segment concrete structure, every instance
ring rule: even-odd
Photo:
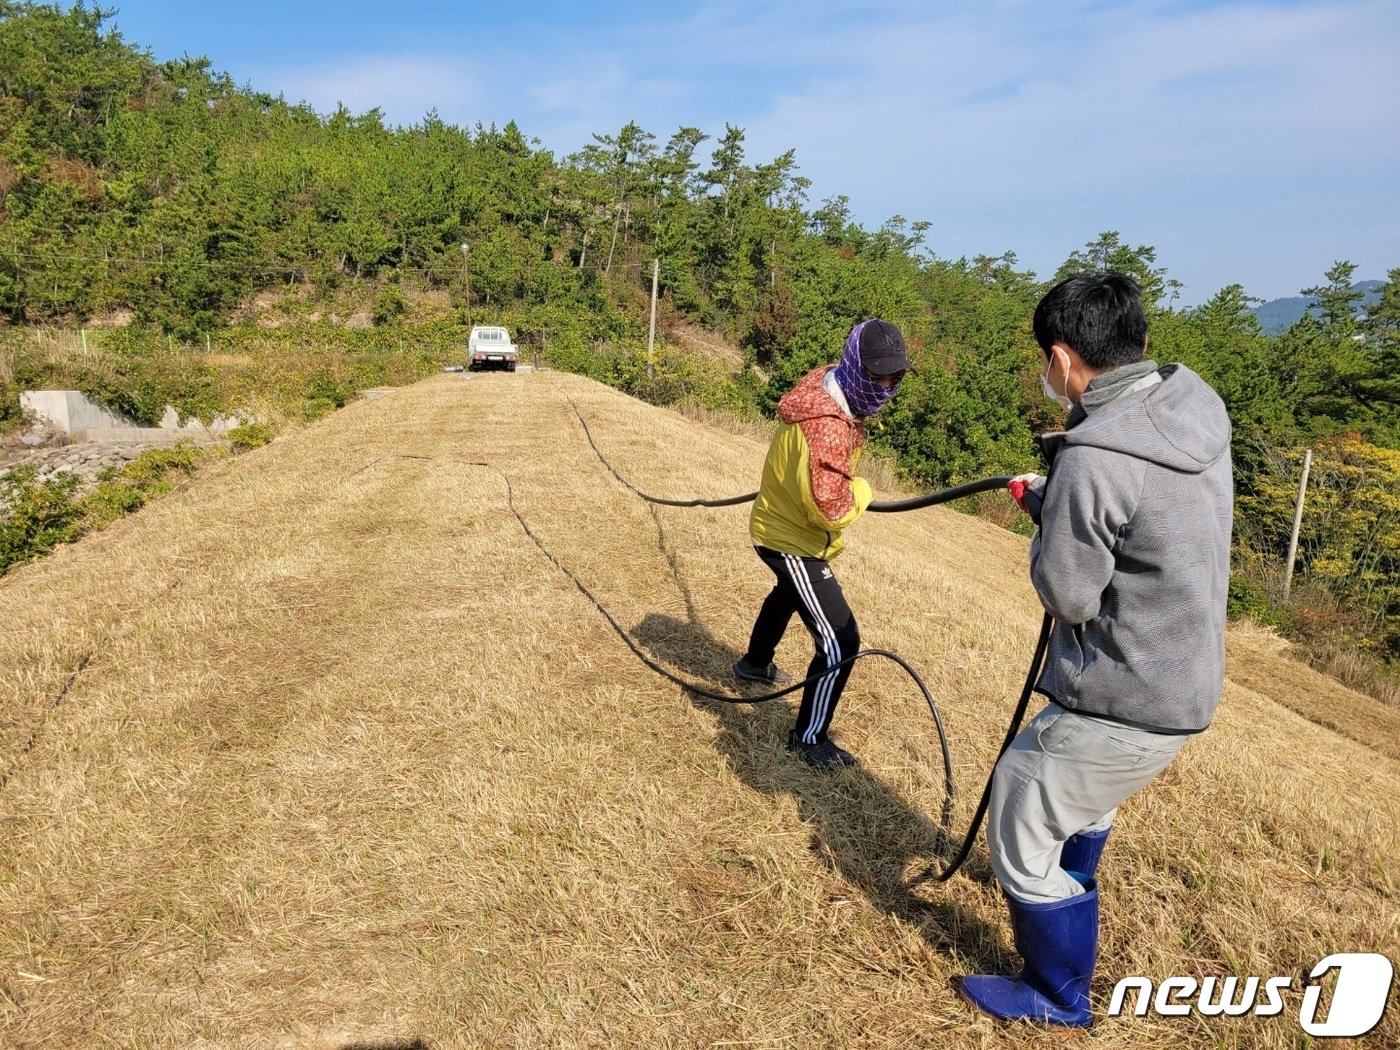
[[[21,392],[20,399],[22,409],[29,411],[57,431],[68,435],[73,441],[112,440],[176,436],[205,437],[218,436],[248,421],[236,415],[216,417],[208,426],[192,418],[182,425],[177,410],[167,405],[158,429],[144,427],[91,401],[78,390],[41,390]]]
[[[135,427],[136,423],[91,402],[78,390],[41,390],[20,392],[21,409],[30,412],[59,432],[70,434],[84,430]]]
[[[196,419],[189,419],[182,425],[178,412],[171,406],[167,405],[159,425],[160,429],[207,433],[217,436],[252,420],[235,415],[216,416],[207,426]]]

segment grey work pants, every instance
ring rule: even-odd
[[[1069,898],[1085,889],[1058,866],[1064,841],[1077,833],[1108,830],[1120,803],[1151,781],[1178,754],[1190,736],[1157,734],[1068,711],[1052,703],[1023,728],[996,766],[989,810],[987,835],[993,871],[1005,892],[1026,903],[1046,903]]]

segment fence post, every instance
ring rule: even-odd
[[[1305,453],[1301,478],[1295,510],[1294,522],[1288,550],[1283,595],[1285,602],[1289,597],[1304,506],[1305,496],[1313,451],[1309,448]]]
[[[649,382],[653,379],[654,346],[657,300],[657,293],[659,270],[659,258],[653,260],[653,268],[651,284],[650,313],[648,343],[647,376]]]

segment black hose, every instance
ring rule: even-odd
[[[830,673],[831,669],[775,692],[747,699],[716,693],[674,675],[644,655],[608,612],[571,573],[546,550],[517,512],[522,527],[551,560],[566,573],[602,613],[625,642],[645,664],[668,679],[703,697],[727,703],[762,703],[803,688],[807,683]],[[916,497],[869,504],[868,510],[879,513],[900,513],[943,503],[977,493],[1006,488],[1013,475],[978,479]],[[928,688],[919,674],[902,658],[887,650],[868,648],[834,666],[844,666],[869,655],[884,655],[899,664],[918,686],[930,710],[939,740],[945,771],[945,800],[942,833],[950,819],[954,785],[950,752],[942,720]],[[757,492],[721,499],[671,500],[653,496],[635,487],[615,469],[599,449],[582,414],[570,398],[569,402],[595,454],[608,471],[626,488],[648,503],[677,507],[723,507],[755,500]],[[1053,619],[1047,612],[1043,617],[1031,664],[1019,699],[996,759],[1004,755],[1020,730],[1045,655]],[[969,856],[989,806],[995,768],[994,761],[972,822],[955,858],[935,876],[932,864],[909,884],[914,885],[931,878],[944,883],[962,866]]]
[[[598,611],[637,658],[653,671],[690,692],[705,699],[732,704],[761,704],[794,692],[842,667],[868,657],[880,656],[895,662],[913,679],[925,700],[935,725],[945,770],[945,814],[950,815],[951,801],[955,792],[952,774],[952,763],[945,729],[931,693],[919,674],[904,658],[889,650],[876,648],[864,649],[815,675],[774,691],[755,696],[738,696],[715,691],[678,676],[650,657],[639,647],[626,630],[581,580],[546,547],[514,505],[513,489],[508,476],[492,465],[484,462],[475,462],[468,465],[485,467],[497,473],[506,486],[508,507],[525,533],[550,562],[564,574]]]
[[[945,503],[978,493],[1002,489],[1006,489],[1013,476],[1009,475],[977,479],[919,496],[901,500],[872,502],[867,509],[875,513],[900,513]]]
[[[515,506],[510,477],[493,465],[482,461],[457,461],[493,470],[506,485],[508,507],[527,536],[593,605],[638,659],[654,672],[695,695],[714,701],[735,704],[760,704],[788,695],[837,669],[867,657],[879,656],[892,660],[913,679],[929,708],[939,742],[945,775],[945,798],[939,832],[943,838],[951,821],[955,788],[951,757],[945,728],[932,696],[922,677],[906,660],[888,649],[865,649],[808,678],[772,692],[749,697],[719,693],[676,675],[644,653],[613,615],[566,565],[545,546]],[[1011,475],[980,479],[907,500],[870,504],[870,511],[892,513],[918,509],[977,493],[1006,487]],[[741,504],[756,499],[756,493],[716,500],[670,500],[652,496],[628,482],[601,453],[584,418],[570,399],[570,403],[596,456],[620,484],[648,503],[677,507],[717,507]],[[994,762],[972,821],[955,858],[934,876],[932,863],[907,885],[912,886],[929,879],[946,883],[968,859],[989,806],[995,768]],[[1031,664],[1017,705],[997,757],[999,761],[1018,734],[1043,660],[1053,620],[1047,612],[1043,619]],[[403,458],[432,458],[407,455]]]
[[[620,474],[606,458],[598,447],[585,420],[572,400],[569,398],[569,404],[581,425],[588,441],[597,458],[620,484],[645,501],[658,505],[687,508],[696,507],[720,507],[738,505],[753,501],[758,495],[757,491],[736,496],[719,499],[709,499],[672,500],[653,496],[639,489]]]
[[[978,479],[919,496],[901,500],[872,502],[867,509],[875,513],[900,513],[940,504],[982,492],[1006,488],[1013,476],[1008,475]],[[658,497],[642,491],[621,475],[603,455],[595,442],[588,424],[571,399],[569,403],[580,423],[587,439],[595,454],[611,474],[626,488],[647,502],[663,506],[686,508],[700,507],[717,508],[738,505],[754,501],[757,497],[757,491],[724,498],[679,500]]]

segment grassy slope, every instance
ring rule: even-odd
[[[948,986],[953,974],[1012,963],[1003,908],[981,851],[949,887],[902,885],[927,862],[942,794],[927,718],[908,680],[871,660],[859,666],[836,721],[840,738],[864,759],[863,770],[824,780],[783,756],[786,709],[697,705],[632,659],[598,614],[519,532],[499,477],[464,460],[488,459],[511,477],[520,513],[647,646],[685,672],[721,681],[770,578],[748,548],[744,509],[659,512],[680,579],[673,577],[651,513],[603,473],[565,403],[573,396],[619,469],[656,494],[726,494],[753,488],[764,446],[628,399],[579,377],[549,374],[436,379],[352,407],[306,431],[207,471],[188,489],[0,583],[0,969],[0,1045],[430,1046],[541,1045],[1054,1046],[1060,1041],[976,1019]],[[1121,815],[1105,864],[1100,1001],[1125,973],[1296,974],[1329,951],[1390,951],[1400,940],[1395,897],[1400,858],[1400,762],[1274,701],[1311,684],[1261,639],[1237,633],[1231,654],[1247,657],[1248,683],[1230,683],[1218,723]],[[961,834],[1018,688],[1040,613],[1024,577],[1025,540],[947,510],[862,520],[838,568],[869,645],[894,647],[924,669],[953,735]],[[1281,1019],[1122,1019],[1099,1024],[1087,1046],[1296,1046],[1296,996]],[[800,671],[810,643],[795,623],[779,660]],[[1392,1008],[1374,1045],[1395,1045],[1400,1012]],[[51,711],[51,702],[86,654],[92,660]]]

